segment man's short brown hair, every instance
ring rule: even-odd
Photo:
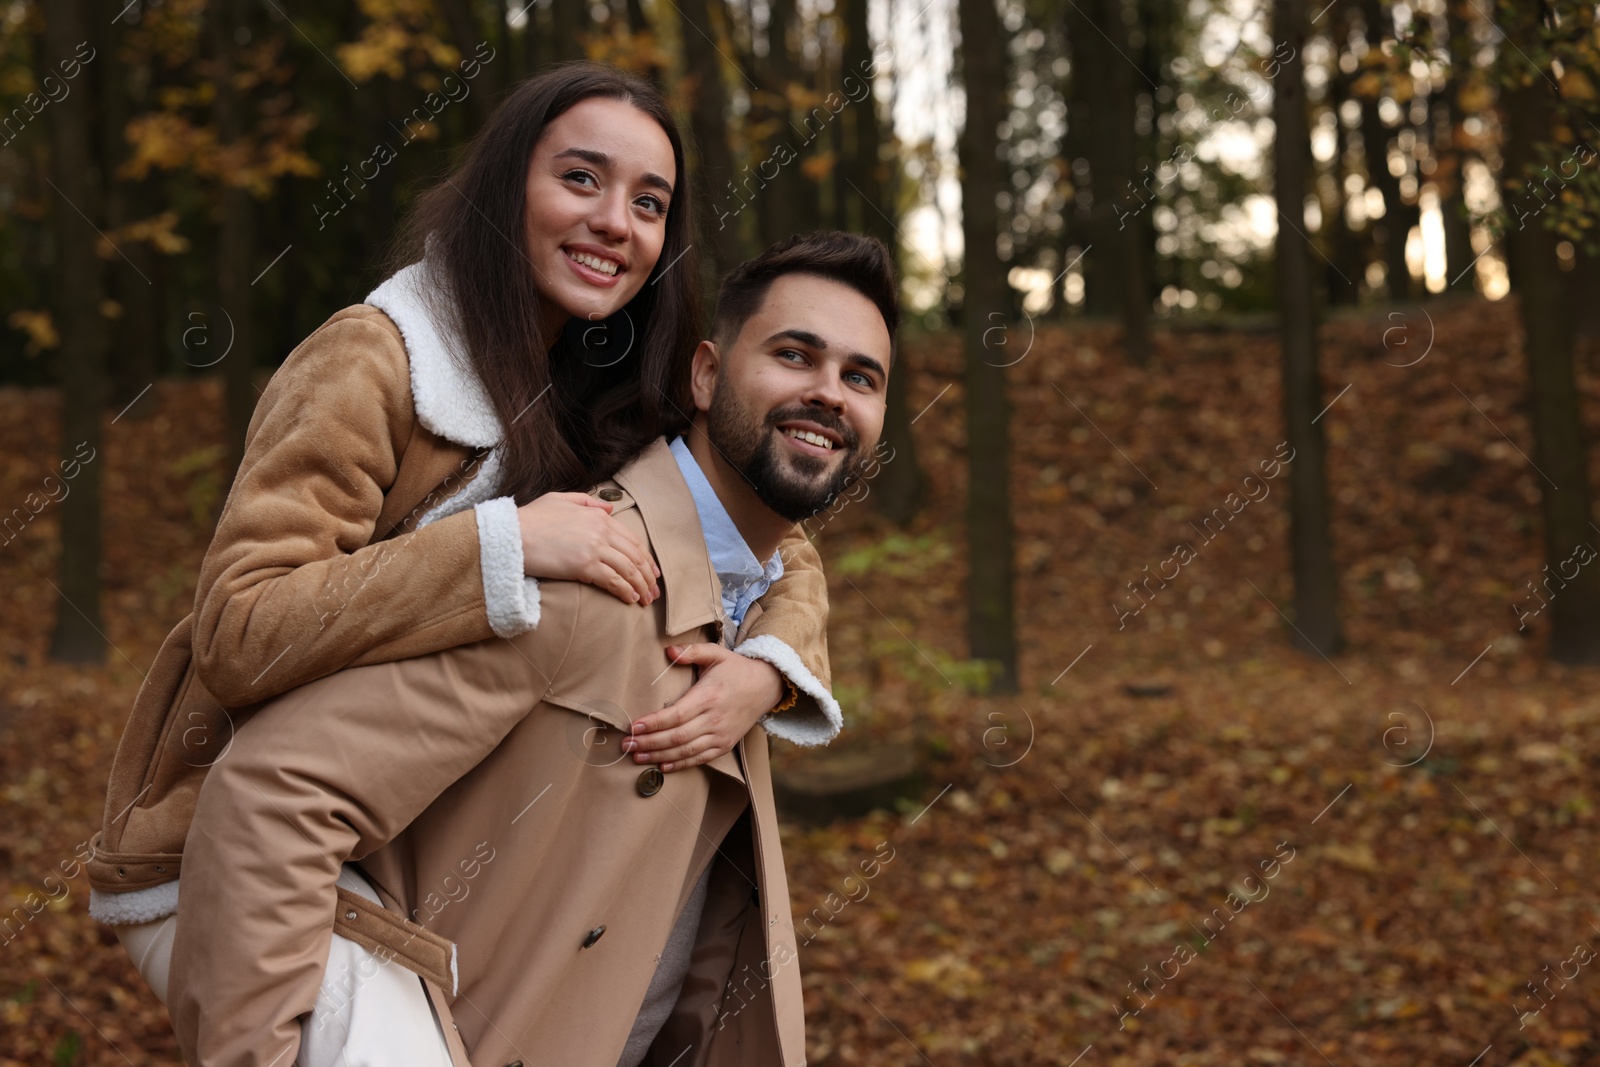
[[[882,315],[890,338],[893,357],[899,318],[896,276],[889,252],[881,240],[874,237],[834,230],[792,235],[729,271],[720,284],[711,336],[720,345],[731,345],[749,318],[760,308],[774,280],[789,274],[808,274],[848,285],[874,303]]]

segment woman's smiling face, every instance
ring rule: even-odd
[[[607,98],[590,98],[577,103],[548,124],[534,150],[527,177],[526,246],[538,290],[547,303],[547,337],[572,317],[595,322],[616,312],[637,295],[651,274],[663,247],[676,167],[671,142],[656,121],[629,103]]]

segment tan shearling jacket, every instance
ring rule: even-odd
[[[422,298],[424,277],[418,264],[397,273],[360,304],[338,312],[296,349],[270,381],[251,420],[245,454],[201,569],[194,612],[171,631],[141,687],[114,760],[102,829],[93,840],[91,912],[104,922],[127,923],[159,918],[175,909],[184,843],[199,786],[243,719],[258,703],[348,667],[392,661],[536,629],[542,612],[537,582],[523,577],[513,502],[496,496],[494,445],[503,433],[483,388],[460,358],[460,342]],[[798,529],[783,545],[786,572],[759,601],[765,607],[737,650],[774,663],[801,691],[796,706],[764,722],[768,731],[799,744],[824,743],[843,721],[829,691],[826,588],[819,557]]]
[[[676,917],[704,868],[713,865],[710,891],[682,993],[645,1062],[653,1065],[799,1067],[804,1061],[801,991],[786,879],[777,834],[764,731],[754,727],[733,751],[706,765],[665,775],[636,766],[617,746],[632,718],[672,702],[692,683],[691,667],[666,667],[666,644],[719,639],[725,616],[693,500],[665,441],[658,441],[615,476],[617,519],[644,537],[662,569],[663,599],[641,610],[583,583],[545,582],[545,620],[535,629],[398,662],[345,669],[269,702],[248,718],[205,779],[189,836],[168,1003],[185,1056],[207,1067],[261,1067],[292,1062],[327,962],[341,863],[357,860],[390,911],[454,947],[449,973],[430,988],[460,1064],[614,1067]]]

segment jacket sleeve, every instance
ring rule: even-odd
[[[798,525],[778,548],[785,572],[759,599],[763,611],[734,651],[773,664],[795,687],[800,697],[792,708],[765,717],[761,722],[769,734],[805,747],[828,743],[843,729],[842,711],[830,691],[831,679],[827,645],[828,592],[820,556]]]
[[[271,380],[251,420],[246,450],[200,572],[196,595],[193,647],[199,681],[225,706],[243,706],[269,698],[355,662],[378,662],[423,654],[492,637],[480,557],[479,511],[469,510],[369,545],[415,424],[406,351],[397,332],[376,309],[356,308],[341,312],[300,345]]]
[[[187,842],[168,992],[169,1010],[186,1062],[214,1067],[278,1067],[295,1062],[301,1039],[300,1021],[315,1005],[330,949],[341,863],[367,855],[395,837],[447,788],[474,767],[542,700],[570,642],[571,627],[542,627],[512,641],[494,639],[415,659],[346,669],[264,705],[239,728],[229,751],[211,767],[199,795]]]

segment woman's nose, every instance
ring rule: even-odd
[[[589,221],[590,228],[595,232],[618,240],[625,239],[629,234],[631,225],[626,198],[619,193],[609,193],[596,204],[594,212]]]

